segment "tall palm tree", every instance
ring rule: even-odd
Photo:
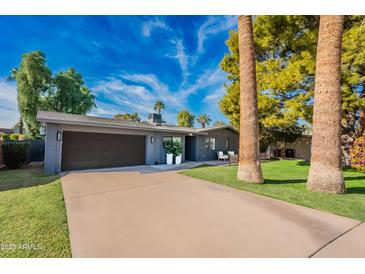
[[[155,110],[157,110],[159,114],[161,114],[161,110],[165,108],[165,104],[160,100],[158,100],[155,102],[154,109]]]
[[[253,31],[252,20],[251,16],[238,16],[238,23],[239,48],[240,62],[240,132],[239,161],[237,175],[237,179],[252,183],[263,183],[263,179],[259,157],[259,138],[258,115],[258,103],[256,87],[256,72],[255,55]]]
[[[198,118],[196,119],[199,124],[201,124],[201,127],[204,128],[205,128],[205,126],[210,124],[211,120],[211,118],[206,114],[200,114]]]
[[[316,70],[314,99],[313,120],[313,129],[311,155],[311,164],[307,184],[307,189],[311,191],[316,191],[334,193],[343,193],[346,191],[341,166],[341,85],[340,87],[342,35],[344,20],[344,16],[321,16],[318,41],[316,63]]]

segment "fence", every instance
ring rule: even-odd
[[[37,140],[32,140],[12,141],[2,141],[6,143],[17,142],[29,142],[31,145],[29,154],[27,162],[44,161],[45,148],[45,144],[44,140],[40,139],[35,139]],[[1,154],[0,161],[0,165],[2,162],[2,153],[0,149]]]

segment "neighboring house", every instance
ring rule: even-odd
[[[200,129],[163,124],[161,114],[150,114],[148,122],[137,122],[115,119],[51,112],[39,111],[36,118],[45,126],[45,164],[44,168],[46,175],[68,170],[113,167],[135,165],[150,165],[166,163],[166,152],[164,146],[168,140],[179,141],[182,145],[182,161],[198,161],[217,160],[217,151],[233,151],[238,154],[239,144],[239,134],[234,128],[227,126]]]
[[[14,130],[10,128],[0,128],[0,133],[9,134],[13,134],[14,132]]]
[[[312,137],[310,133],[305,133],[300,137],[292,143],[289,143],[279,142],[275,144],[271,144],[270,146],[270,150],[271,158],[290,158],[301,159],[306,161],[310,161],[311,155],[311,137]]]

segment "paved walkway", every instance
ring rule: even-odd
[[[151,166],[86,172],[75,172],[63,175],[62,182],[66,203],[72,251],[73,257],[299,257],[354,256],[365,257],[365,231],[365,227],[357,221],[246,192],[180,175],[175,171],[151,171]]]

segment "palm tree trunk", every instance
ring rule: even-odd
[[[237,176],[238,180],[243,180],[250,183],[263,183],[263,179],[259,157],[259,138],[258,115],[258,106],[256,86],[256,68],[252,21],[251,16],[238,16],[238,23],[239,46],[240,58],[240,133],[239,162]]]
[[[321,16],[316,61],[316,71],[313,118],[313,129],[311,155],[311,163],[307,185],[307,190],[333,193],[344,193],[346,190],[342,172],[341,161],[341,87],[340,83],[341,71],[341,53],[344,16]]]

